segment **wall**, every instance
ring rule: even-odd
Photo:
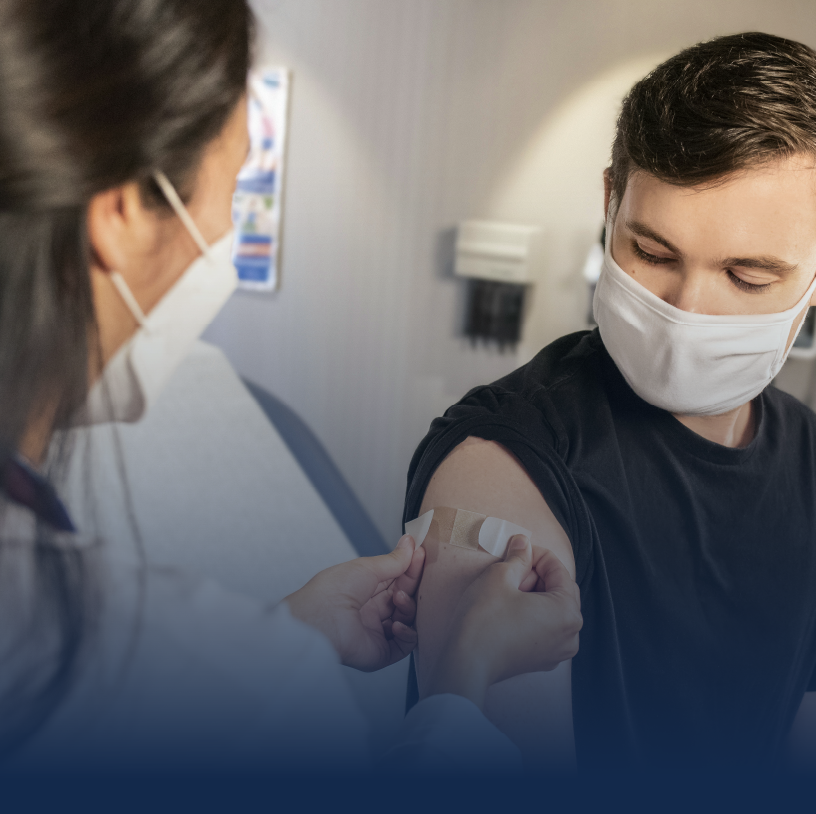
[[[206,338],[222,346],[239,371],[267,387],[295,408],[318,433],[389,541],[399,536],[405,476],[412,452],[432,419],[473,385],[493,380],[526,360],[547,341],[580,327],[585,301],[579,266],[601,223],[601,172],[606,163],[616,107],[624,90],[663,56],[713,34],[759,29],[816,43],[816,4],[811,0],[596,0],[256,0],[261,27],[260,61],[291,67],[293,75],[281,290],[273,296],[238,292],[209,330]],[[450,273],[454,225],[469,217],[488,217],[542,225],[537,255],[538,282],[531,298],[523,341],[514,354],[472,345],[461,337],[465,286]]]

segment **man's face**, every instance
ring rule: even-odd
[[[733,175],[717,185],[688,188],[670,185],[644,172],[635,172],[630,178],[616,217],[612,238],[612,254],[619,266],[655,295],[679,309],[702,314],[723,315],[776,313],[795,307],[816,276],[816,163],[809,157],[797,156]]]

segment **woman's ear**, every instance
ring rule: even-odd
[[[133,257],[143,253],[155,238],[155,224],[144,207],[138,185],[133,183],[100,192],[91,199],[87,214],[87,228],[94,264],[104,273],[119,271],[126,274]]]
[[[100,356],[98,363],[91,372],[92,380],[96,377],[104,365],[129,338],[138,327],[138,323],[124,302],[112,279],[112,273],[117,272],[123,277],[129,289],[143,310],[147,311],[157,298],[145,297],[144,286],[147,275],[144,258],[159,238],[156,216],[144,207],[138,185],[133,183],[100,192],[91,199],[87,213],[87,228],[91,251],[90,277],[93,290],[94,305],[99,332]]]

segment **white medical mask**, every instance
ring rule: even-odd
[[[137,332],[109,361],[100,378],[92,388],[85,409],[79,419],[79,424],[94,424],[114,421],[137,422],[157,399],[162,389],[203,331],[219,311],[236,288],[237,274],[232,262],[233,230],[211,246],[207,244],[173,187],[163,173],[157,173],[155,178],[170,204],[201,250],[203,255],[196,259],[150,312],[145,315],[121,275],[113,271],[111,279],[126,305],[139,324]]]
[[[816,290],[816,278],[795,306],[783,312],[770,314],[725,316],[700,314],[680,310],[653,294],[620,268],[611,255],[613,221],[609,219],[603,268],[594,295],[593,310],[605,347],[631,388],[643,399],[653,405],[678,415],[717,415],[739,407],[760,394],[781,369],[788,353],[787,342],[792,327]]]

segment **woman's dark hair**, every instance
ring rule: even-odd
[[[614,199],[621,202],[630,174],[640,169],[664,181],[683,186],[706,184],[761,163],[802,153],[816,155],[816,52],[801,43],[762,33],[746,33],[716,38],[688,48],[661,64],[633,87],[624,100],[613,145],[611,170]]]
[[[158,207],[165,205],[150,176],[161,168],[185,198],[189,193],[205,147],[220,133],[246,88],[253,20],[245,0],[0,0],[0,473],[5,471],[25,432],[35,421],[49,432],[67,425],[87,396],[89,371],[97,362],[98,344],[90,277],[90,253],[86,225],[87,206],[95,194],[128,182],[140,182],[146,203]],[[55,652],[39,657],[40,679],[20,681],[14,687],[31,687],[27,705],[18,696],[0,698],[0,752],[8,750],[45,718],[62,697],[76,666],[87,624],[88,571],[78,550],[54,545],[48,530],[40,524],[36,541],[29,548],[34,559],[37,618],[52,627]],[[10,724],[6,713],[11,705],[32,711]],[[0,584],[6,592],[11,572],[4,572]],[[10,622],[6,600],[4,625]]]

